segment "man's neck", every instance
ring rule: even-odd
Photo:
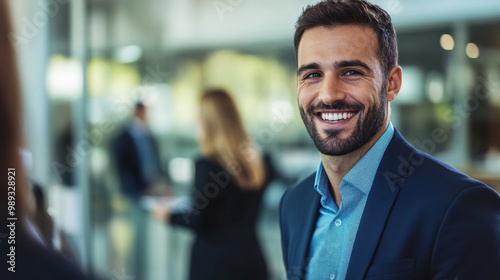
[[[339,188],[341,182],[344,177],[356,164],[371,148],[378,140],[383,134],[386,130],[389,122],[387,121],[385,125],[373,136],[371,140],[361,147],[351,153],[339,156],[331,156],[320,154],[322,161],[324,169],[328,177],[330,184],[330,191],[335,202],[337,206],[340,206],[342,199],[340,195]]]

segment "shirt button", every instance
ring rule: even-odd
[[[330,274],[330,280],[334,280],[336,276],[334,275],[336,274],[332,274],[331,276]]]
[[[337,227],[341,226],[342,222],[341,219],[337,219],[335,222],[335,224]]]

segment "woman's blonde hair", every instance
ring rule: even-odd
[[[261,155],[251,141],[243,125],[242,121],[235,103],[231,97],[225,90],[219,89],[212,89],[204,92],[201,98],[200,107],[200,120],[202,128],[202,132],[200,143],[202,153],[207,157],[213,159],[223,166],[236,180],[239,186],[244,189],[258,189],[262,187],[265,181],[266,177],[264,165]]]

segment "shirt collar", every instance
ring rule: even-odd
[[[140,136],[144,134],[147,134],[147,128],[145,124],[140,120],[135,117],[131,120],[129,127],[129,131],[135,136]]]
[[[341,185],[345,182],[353,185],[365,194],[369,193],[379,165],[384,153],[392,138],[394,133],[394,129],[392,124],[390,121],[386,130],[383,134],[364,156],[360,159],[350,171],[346,174],[342,180]],[[316,174],[314,188],[321,196],[321,203],[326,206],[329,202],[333,200],[329,191],[329,181],[323,166],[322,162],[320,162]]]

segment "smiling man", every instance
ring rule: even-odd
[[[345,1],[325,1],[306,8],[298,21],[294,40],[298,66],[298,103],[302,119],[321,156],[321,162],[316,172],[286,192],[280,206],[283,256],[288,279],[500,279],[500,198],[494,190],[409,145],[390,122],[390,104],[398,95],[402,82],[402,70],[397,64],[397,39],[389,15],[377,6],[360,0]]]

